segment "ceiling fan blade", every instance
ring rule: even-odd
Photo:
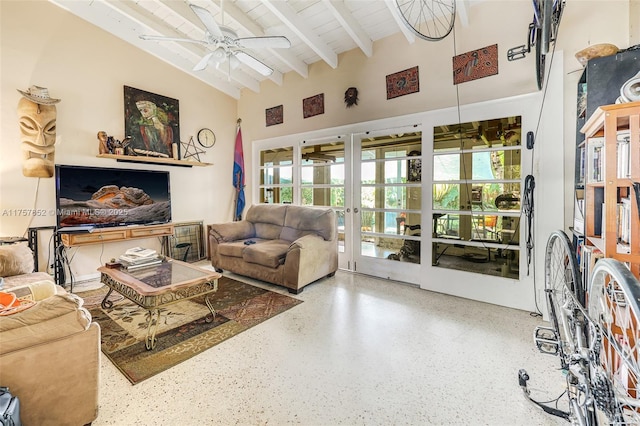
[[[255,48],[291,48],[291,43],[287,37],[281,36],[265,36],[263,37],[254,37],[240,38],[236,40],[244,47],[252,49]]]
[[[201,60],[194,66],[193,71],[199,71],[204,70],[207,66],[214,52],[210,52],[201,58]]]
[[[273,69],[269,67],[260,61],[244,52],[240,51],[234,54],[239,61],[252,68],[259,73],[265,76],[269,76],[273,73]]]
[[[199,6],[193,4],[189,4],[194,13],[196,14],[210,34],[217,38],[224,37],[218,25],[210,12],[206,9]]]
[[[139,38],[145,40],[162,41],[166,41],[185,42],[198,44],[205,45],[208,43],[203,40],[198,40],[186,38],[178,38],[161,36],[149,35],[140,35]]]

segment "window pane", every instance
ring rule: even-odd
[[[322,188],[313,188],[305,187],[301,188],[302,202],[303,205],[327,206],[340,207],[344,207],[344,187]]]
[[[474,180],[501,180],[520,179],[521,150],[509,150],[507,151],[486,151],[463,154],[442,154],[434,155],[433,166],[434,181],[461,180],[469,179]],[[472,167],[468,167],[465,161]],[[468,170],[465,175],[464,170]]]
[[[336,211],[337,219],[338,235],[337,233],[338,241],[338,250],[341,254],[345,252],[345,214],[344,210],[340,209]]]
[[[420,229],[421,217],[421,213],[391,212],[363,210],[360,215],[361,221],[361,228],[362,232],[369,232],[400,235],[408,235],[410,229]]]
[[[433,255],[432,264],[436,266],[451,269],[475,272],[476,273],[515,279],[519,279],[519,250],[515,249],[502,249],[482,247],[474,247],[451,243],[433,242]],[[470,285],[474,284],[471,280]]]
[[[369,186],[361,187],[361,206],[365,208],[419,210],[421,209],[421,195],[419,187],[397,186],[381,186],[377,187]]]
[[[260,166],[288,165],[293,163],[293,147],[285,147],[268,150],[260,151]]]
[[[292,184],[293,166],[284,166],[282,167],[271,167],[263,168],[260,174],[260,185],[267,185]]]
[[[448,154],[446,155],[435,155],[433,161],[433,175],[435,181],[460,180],[460,154]]]
[[[339,140],[333,141],[333,142],[308,146],[303,145],[301,148],[302,164],[307,165],[317,164],[344,163],[344,143]]]
[[[511,244],[516,245],[519,243],[518,235],[520,223],[520,216],[493,215],[481,214],[468,215],[433,213],[434,232],[435,238],[450,238],[462,241],[482,241],[507,245]]]
[[[293,190],[292,186],[286,186],[284,187],[269,187],[260,189],[260,203],[293,203]]]
[[[520,179],[521,150],[509,150],[507,151],[488,151],[473,153],[472,179],[475,180],[489,180],[494,179],[498,180],[511,179]]]
[[[440,152],[465,149],[479,149],[506,146],[521,146],[521,116],[512,116],[503,118],[438,126],[434,128],[434,152]]]
[[[471,202],[472,210],[493,211],[519,211],[521,206],[520,193],[520,183],[488,183],[484,184],[473,184],[471,190]]]
[[[408,239],[389,236],[382,237],[371,235],[361,235],[361,255],[363,256],[396,261],[403,261],[415,263],[420,263],[420,241],[417,239]]]
[[[305,166],[301,167],[302,185],[326,184],[339,185],[344,185],[344,164],[328,164],[330,165],[312,166]]]
[[[460,210],[460,185],[456,184],[433,184],[433,193],[432,197],[433,203],[433,209],[438,210]]]

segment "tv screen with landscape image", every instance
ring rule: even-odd
[[[64,165],[56,165],[56,188],[57,226],[62,228],[72,226],[85,226],[89,225],[97,227],[122,226],[126,225],[166,223],[171,221],[170,178],[168,171],[156,171]]]

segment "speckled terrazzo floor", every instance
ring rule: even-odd
[[[103,355],[99,415],[93,425],[428,425],[567,425],[565,421],[548,415],[525,400],[517,382],[517,370],[525,367],[531,377],[532,393],[542,399],[553,399],[561,393],[562,381],[556,358],[538,353],[532,342],[533,328],[543,321],[525,312],[429,292],[405,285],[339,271],[336,276],[308,286],[298,297],[303,303],[177,366],[134,386]],[[264,286],[283,293],[278,287]]]

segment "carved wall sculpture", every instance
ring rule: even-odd
[[[17,90],[23,95],[18,104],[18,113],[21,138],[21,146],[23,153],[23,175],[29,177],[43,177],[48,178],[54,176],[56,131],[56,119],[57,113],[55,104],[61,101],[50,97],[47,89],[33,85],[26,91]]]

